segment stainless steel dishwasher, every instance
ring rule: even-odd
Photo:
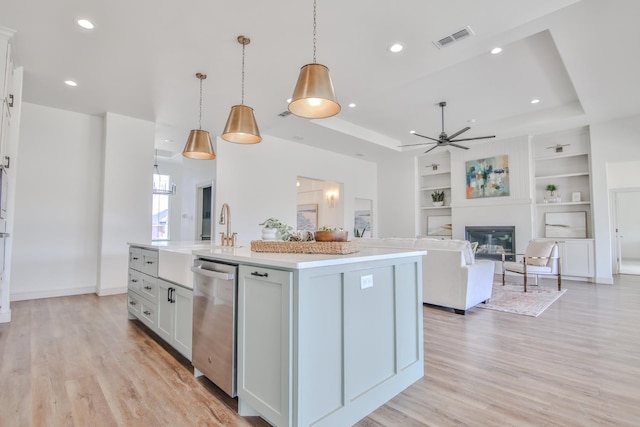
[[[192,363],[195,368],[208,378],[224,391],[232,397],[236,397],[236,358],[237,280],[238,266],[205,260],[197,259],[191,269],[194,273]]]

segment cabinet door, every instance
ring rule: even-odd
[[[174,331],[175,314],[173,301],[176,287],[170,283],[162,280],[158,280],[157,324],[155,330],[158,335],[169,344],[172,344],[172,340]]]
[[[138,271],[142,271],[143,260],[142,257],[142,251],[140,248],[130,247],[129,252],[129,268]]]
[[[595,276],[594,257],[594,247],[592,239],[582,239],[578,240],[567,240],[560,244],[562,276],[568,276],[592,278]]]
[[[175,285],[174,307],[175,313],[175,326],[172,346],[190,360],[192,359],[192,340],[193,308],[193,291]]]
[[[276,425],[292,425],[289,415],[292,397],[289,393],[291,376],[292,328],[291,324],[292,310],[292,272],[240,265],[239,269],[238,310],[238,360],[243,362],[238,364],[238,396]]]

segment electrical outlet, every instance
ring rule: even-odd
[[[365,276],[361,276],[361,285],[360,283],[361,289],[363,289],[369,288],[373,287],[373,277],[372,275],[369,275]]]

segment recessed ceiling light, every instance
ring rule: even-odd
[[[400,43],[395,43],[388,46],[388,51],[393,53],[397,53],[401,52],[404,48],[404,45]]]
[[[74,87],[78,86],[76,85],[78,84],[74,81],[70,80],[66,80],[64,83],[69,86]]]
[[[362,153],[355,153],[355,156],[358,157],[364,157],[364,154]]]
[[[467,120],[467,122],[472,124],[476,122],[476,119],[471,119]]]
[[[355,108],[356,106],[356,104],[355,103],[351,103],[347,105],[351,108]]]
[[[83,18],[80,18],[76,20],[76,23],[81,27],[85,29],[90,29],[88,30],[94,29],[95,26],[94,25],[91,21],[88,20]]]
[[[540,102],[540,100],[538,99],[533,99],[529,102],[532,104],[536,104]]]
[[[412,130],[408,133],[414,134],[417,132],[414,130]]]
[[[490,52],[490,53],[496,55],[494,54],[498,54],[502,52],[502,48],[498,47],[493,48]]]

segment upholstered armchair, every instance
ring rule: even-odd
[[[524,292],[527,292],[527,275],[536,275],[536,284],[539,275],[553,275],[557,276],[558,290],[561,291],[561,272],[558,242],[547,240],[534,240],[529,242],[522,261],[518,262],[505,261],[505,254],[502,255],[502,284],[505,285],[505,276],[506,272],[521,274],[524,278]]]

